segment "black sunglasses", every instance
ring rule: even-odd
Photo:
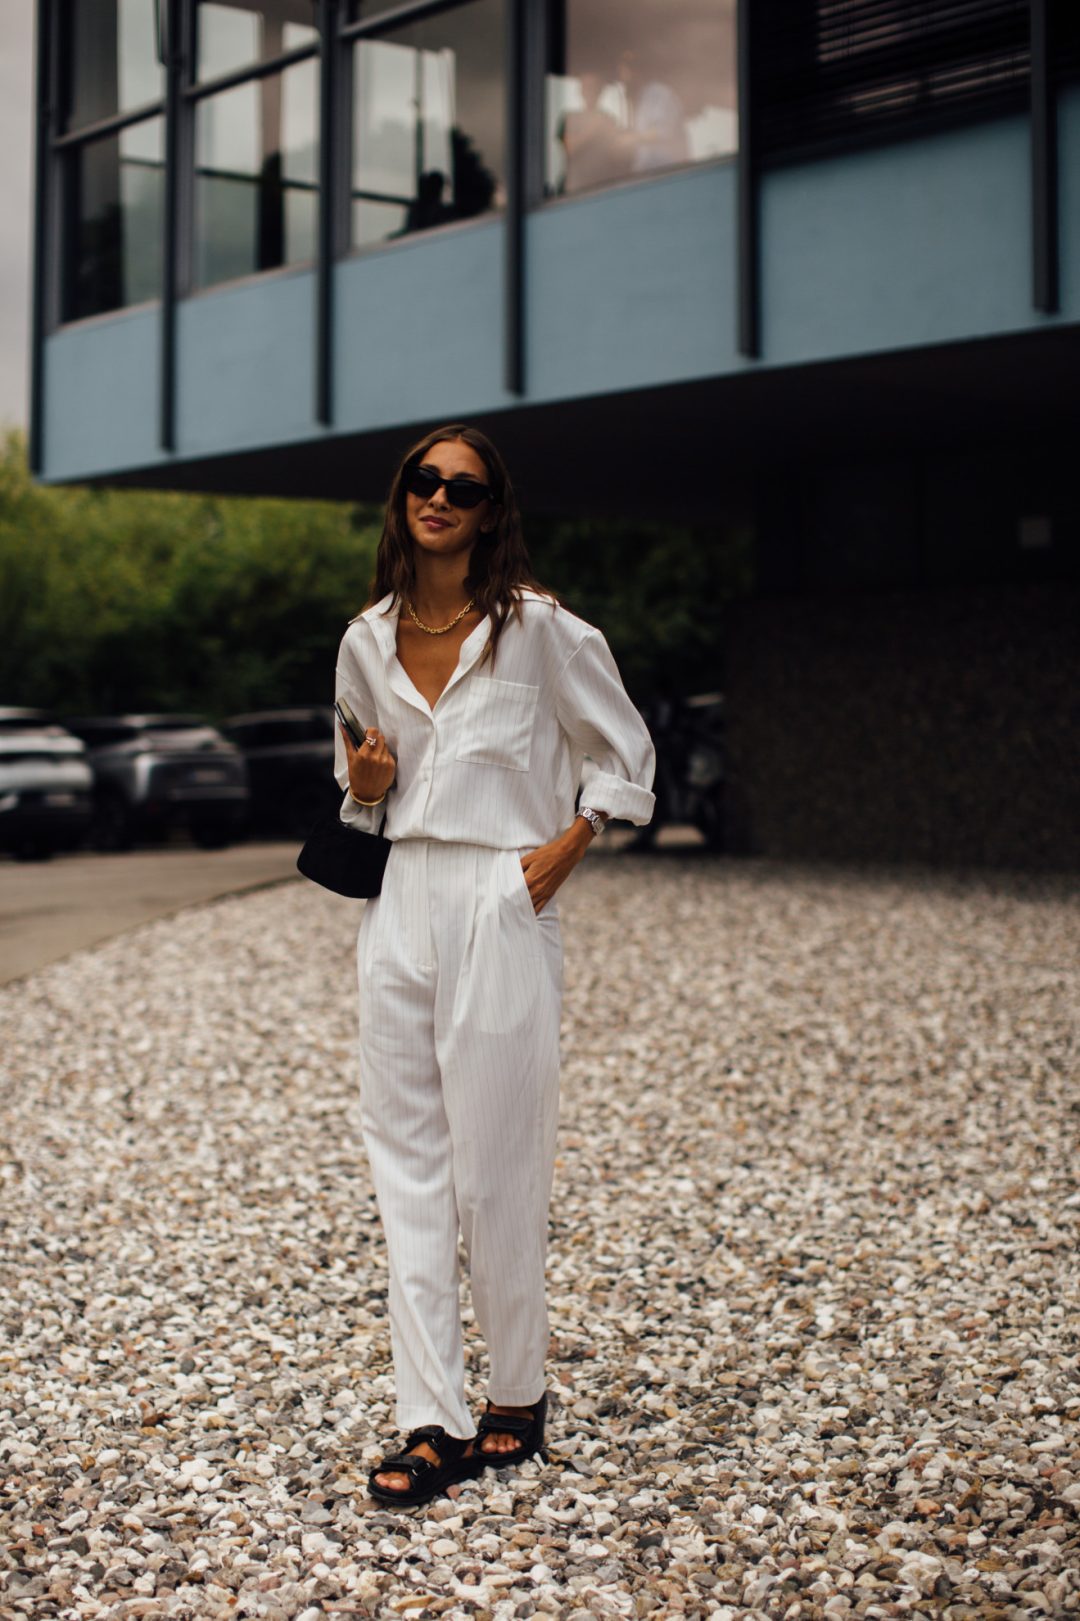
[[[467,476],[443,477],[433,470],[417,464],[406,467],[403,476],[404,486],[410,493],[429,500],[441,486],[445,488],[447,500],[454,506],[464,509],[474,508],[486,499],[495,499],[489,486]]]

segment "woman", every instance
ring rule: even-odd
[[[644,824],[652,814],[653,746],[600,633],[561,607],[532,577],[513,491],[502,458],[482,432],[458,423],[429,433],[405,454],[391,484],[370,604],[347,628],[339,651],[336,687],[366,731],[358,749],[339,731],[334,764],[347,821],[393,841],[380,895],[365,905],[358,937],[361,1123],[389,1254],[389,1300],[398,1425],[409,1432],[402,1447],[370,1473],[371,1494],[384,1503],[424,1503],[452,1483],[532,1456],[542,1445],[546,1407],[544,1361],[549,1336],[544,1287],[548,1208],[556,1142],[562,955],[555,894],[610,815]],[[465,1241],[475,1312],[491,1358],[487,1409],[475,1431],[466,1403],[458,1285],[458,1225]]]
[[[566,110],[557,127],[557,135],[564,149],[565,167],[561,191],[570,194],[629,175],[637,147],[631,132],[621,127],[608,111],[599,105],[604,88],[604,79],[598,71],[584,69],[578,74],[583,106]]]

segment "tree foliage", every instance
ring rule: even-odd
[[[194,710],[219,718],[248,709],[330,700],[334,655],[346,623],[367,599],[379,529],[375,512],[330,503],[235,499],[137,491],[39,487],[28,478],[20,436],[8,435],[0,459],[0,702],[40,705],[65,711]]]
[[[573,519],[539,521],[530,527],[530,550],[538,577],[557,592],[566,606],[605,632],[628,690],[641,702],[656,692],[685,695],[722,686],[722,628],[725,605],[750,590],[753,575],[750,531],[736,527],[720,532],[705,526],[638,521]]]
[[[10,432],[0,447],[0,704],[25,704],[85,713],[130,710],[196,711],[218,719],[245,710],[330,700],[335,650],[346,623],[367,600],[380,524],[379,511],[337,504],[36,485],[28,476],[22,435]],[[717,685],[720,614],[726,601],[747,587],[749,563],[744,537],[708,535],[683,526],[548,519],[529,524],[529,541],[537,574],[575,611],[605,631],[631,691],[642,699],[657,688],[683,692]]]

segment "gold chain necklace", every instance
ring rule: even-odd
[[[422,622],[417,615],[411,601],[406,599],[407,610],[412,620],[421,630],[430,635],[443,635],[453,628],[460,622],[473,606],[473,601],[471,597],[466,604],[458,614],[444,626],[438,627],[432,627]]]

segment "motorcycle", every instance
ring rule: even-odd
[[[724,742],[724,702],[721,694],[713,692],[685,698],[659,695],[644,706],[642,711],[656,747],[656,771],[653,788],[657,801],[652,823],[637,831],[632,848],[648,849],[663,825],[692,825],[701,832],[708,848],[717,852],[726,848],[726,791],[728,775]]]

